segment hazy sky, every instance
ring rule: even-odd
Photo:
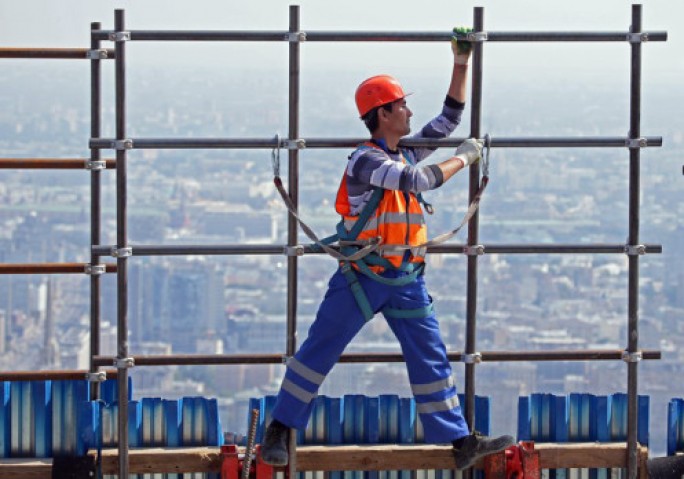
[[[418,1],[384,0],[348,0],[336,2],[317,0],[284,1],[280,0],[20,0],[0,0],[0,46],[89,46],[89,22],[100,21],[104,30],[113,28],[114,8],[125,8],[128,29],[247,30],[287,30],[290,4],[300,5],[302,30],[322,30],[449,31],[453,25],[472,24],[473,6],[485,6],[485,29],[493,31],[627,31],[631,21],[631,2],[623,0],[583,0],[561,1],[537,0],[438,0]],[[566,43],[545,44],[491,43],[486,46],[486,65],[495,70],[521,66],[533,70],[540,68],[622,69],[628,65],[629,49],[626,44]],[[302,61],[324,67],[366,70],[380,69],[390,70],[401,65],[431,68],[448,54],[447,45],[405,43],[385,45],[362,43],[312,43],[303,46]],[[206,43],[199,47],[183,42],[156,48],[147,43],[128,49],[146,61],[164,63],[173,60],[180,64],[227,58],[254,65],[273,63],[277,66],[287,64],[286,43],[217,45]],[[646,31],[668,30],[669,41],[646,44],[644,67],[668,76],[681,75],[684,71],[684,42],[683,38],[684,0],[645,0],[643,4],[643,26]]]

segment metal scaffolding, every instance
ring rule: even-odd
[[[299,6],[289,6],[289,29],[281,31],[182,31],[126,30],[124,10],[115,10],[114,30],[102,30],[99,23],[91,23],[91,49],[0,49],[0,58],[82,58],[91,60],[91,106],[90,159],[0,159],[0,168],[87,168],[91,173],[91,262],[87,264],[39,265],[0,265],[0,274],[45,273],[88,273],[91,278],[91,365],[88,377],[96,384],[99,368],[115,365],[119,389],[119,477],[129,475],[128,440],[128,370],[134,366],[233,364],[277,364],[283,361],[283,354],[174,355],[170,356],[131,355],[128,344],[128,262],[131,257],[162,255],[287,255],[287,323],[285,357],[292,356],[296,349],[298,255],[321,254],[310,246],[298,244],[297,221],[288,214],[287,245],[129,245],[127,228],[127,151],[135,149],[261,149],[284,148],[288,150],[288,190],[295,208],[299,203],[299,151],[306,148],[351,148],[367,139],[363,138],[300,138],[300,48],[305,42],[448,42],[451,32],[384,32],[302,31]],[[641,51],[644,41],[666,41],[667,32],[642,32],[642,5],[632,5],[632,26],[625,32],[492,32],[485,29],[483,7],[475,7],[473,21],[474,31],[465,38],[473,43],[470,137],[481,138],[484,55],[484,45],[489,42],[627,42],[631,50],[630,95],[630,131],[626,137],[565,137],[491,138],[491,148],[626,148],[629,152],[629,235],[626,244],[480,244],[479,239],[479,216],[476,212],[468,223],[467,244],[445,244],[429,249],[436,253],[463,254],[467,256],[466,340],[464,352],[448,352],[449,360],[465,363],[465,415],[469,424],[473,425],[477,363],[489,361],[554,361],[621,360],[627,363],[628,385],[628,478],[637,476],[637,410],[638,362],[643,359],[660,359],[660,351],[640,350],[638,342],[638,305],[639,259],[640,255],[663,252],[661,245],[641,244],[639,238],[640,153],[642,148],[662,146],[662,137],[641,137]],[[288,138],[132,138],[127,135],[126,50],[128,43],[138,41],[289,42]],[[477,351],[477,292],[479,255],[495,254],[620,254],[628,256],[628,343],[624,350],[539,351]],[[99,332],[100,320],[100,273],[117,274],[117,356],[100,356]],[[116,245],[101,245],[100,171],[106,168],[116,169],[116,208],[117,226]],[[115,62],[115,138],[101,138],[101,80],[100,61],[113,58]],[[342,355],[341,362],[403,362],[402,354],[367,353]],[[401,144],[439,147],[459,145],[461,138],[436,140],[404,140]],[[469,169],[469,201],[473,199],[478,189],[481,173],[479,163]],[[116,160],[101,160],[101,149],[115,149]],[[102,256],[116,258],[116,264],[100,264]],[[290,475],[297,470],[291,446]],[[114,49],[101,49],[102,41],[114,42]]]

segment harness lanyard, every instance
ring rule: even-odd
[[[445,242],[457,234],[472,218],[479,207],[480,200],[489,181],[489,157],[491,149],[491,137],[487,133],[484,138],[484,148],[486,151],[481,159],[482,167],[482,175],[479,187],[470,204],[462,221],[455,229],[439,235],[432,239],[422,244],[412,246],[396,245],[390,246],[394,250],[407,250],[417,248],[424,248],[441,244]],[[377,249],[382,253],[383,247],[381,246]]]
[[[304,232],[315,244],[337,260],[354,262],[359,260],[378,249],[379,245],[378,240],[369,240],[363,243],[356,244],[366,244],[361,249],[348,256],[327,245],[337,240],[337,234],[328,238],[319,239],[311,228],[301,219],[295,206],[283,185],[280,175],[280,137],[276,134],[276,146],[272,151],[272,163],[274,174],[274,183],[277,190],[281,196],[288,210],[299,224]],[[350,242],[345,243],[350,245]]]
[[[338,239],[334,236],[320,240],[310,227],[301,219],[295,206],[283,185],[280,175],[280,147],[281,141],[279,135],[275,135],[276,145],[273,149],[271,156],[274,175],[274,184],[289,211],[300,225],[305,234],[320,248],[339,261],[357,261],[374,252],[382,252],[383,246],[373,241],[367,243],[352,255],[346,256],[328,245]],[[410,246],[406,245],[394,245],[388,246],[394,250],[408,250],[416,248],[424,248],[441,244],[453,237],[469,222],[479,207],[480,200],[489,181],[489,159],[491,148],[491,136],[487,133],[484,137],[484,154],[481,159],[482,167],[482,175],[479,187],[470,204],[462,221],[455,229],[439,235],[432,239],[422,244]]]

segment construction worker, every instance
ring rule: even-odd
[[[358,147],[351,155],[337,195],[336,210],[343,216],[338,230],[344,235],[353,232],[359,248],[379,239],[379,249],[359,261],[343,261],[329,282],[329,287],[306,339],[293,357],[289,359],[285,376],[272,412],[273,418],[266,431],[261,451],[263,461],[278,467],[288,463],[288,440],[290,428],[304,429],[308,422],[319,387],[350,341],[375,313],[382,312],[401,346],[426,443],[453,443],[456,468],[468,468],[481,456],[501,451],[515,443],[511,435],[493,438],[471,433],[463,416],[446,351],[423,276],[424,248],[416,247],[428,240],[421,205],[421,192],[440,187],[457,172],[479,160],[482,148],[481,140],[468,139],[457,148],[454,156],[440,163],[423,166],[418,164],[433,152],[434,148],[399,148],[399,140],[410,132],[411,111],[406,102],[406,94],[397,80],[388,75],[378,75],[363,81],[357,89],[355,99],[360,116],[371,134],[370,141]],[[459,123],[465,106],[467,77],[471,46],[469,42],[456,40],[456,35],[452,41],[454,61],[449,89],[441,113],[418,132],[416,138],[447,138]]]

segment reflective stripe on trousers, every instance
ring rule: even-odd
[[[329,288],[307,337],[293,358],[288,361],[285,377],[273,410],[273,417],[286,425],[299,429],[305,429],[310,416],[314,400],[323,381],[349,343],[366,322],[354,298],[342,273],[338,270],[330,280]],[[468,434],[468,429],[460,407],[450,365],[446,356],[446,349],[440,336],[438,323],[433,313],[423,318],[385,318],[401,345],[426,442],[433,443],[445,443]],[[386,286],[362,275],[358,276],[375,313],[386,307],[394,309],[415,309],[427,306],[431,301],[422,276],[406,286]],[[406,273],[389,271],[383,274],[395,277]]]

